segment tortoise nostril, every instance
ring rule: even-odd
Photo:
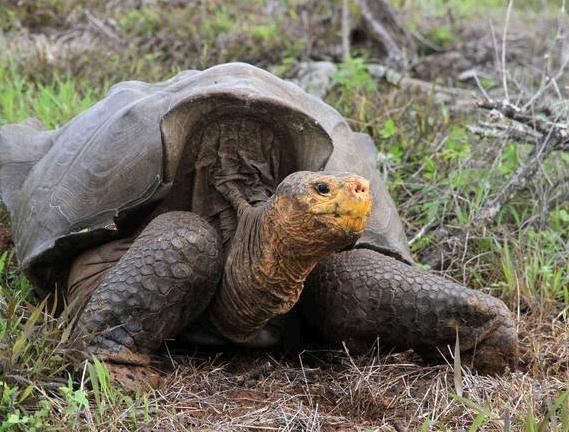
[[[357,182],[355,183],[354,192],[358,194],[359,193],[363,193],[367,192],[367,190],[366,186],[361,183]]]

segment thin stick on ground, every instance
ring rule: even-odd
[[[506,57],[507,37],[507,33],[511,15],[511,12],[513,4],[513,0],[509,0],[503,32],[502,39],[502,48],[501,57],[502,61],[501,63],[502,79],[502,83],[505,95],[505,100],[509,101],[508,87],[507,78]]]
[[[348,62],[351,57],[350,52],[350,29],[351,25],[350,21],[350,14],[348,0],[343,0],[342,7],[342,21],[341,25],[342,35],[342,57],[344,62]]]

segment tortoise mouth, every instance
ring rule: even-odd
[[[367,225],[369,214],[355,214],[351,212],[336,212],[332,213],[327,213],[319,215],[328,218],[328,224],[342,231],[345,235],[360,234],[364,231]]]

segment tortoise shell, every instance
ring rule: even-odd
[[[297,170],[328,170],[349,171],[369,178],[375,203],[368,226],[355,247],[371,248],[412,263],[401,221],[376,167],[377,153],[370,136],[353,132],[340,114],[322,101],[306,93],[299,87],[251,65],[233,62],[201,71],[185,71],[166,81],[154,84],[132,81],[115,84],[104,99],[56,131],[46,131],[35,120],[0,128],[0,192],[10,214],[18,260],[41,295],[51,291],[68,267],[72,257],[82,250],[123,236],[135,228],[138,214],[146,214],[162,202],[204,216],[229,238],[236,216],[231,206],[219,191],[219,186],[230,183],[252,203],[266,199],[285,176]]]

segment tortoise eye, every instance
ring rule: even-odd
[[[327,195],[330,193],[330,189],[328,185],[323,183],[317,183],[315,186],[316,191],[321,195]]]

